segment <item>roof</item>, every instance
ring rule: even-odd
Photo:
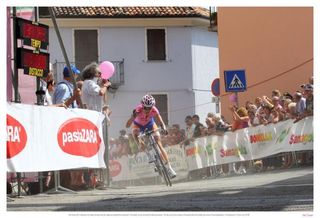
[[[184,17],[198,17],[208,19],[210,18],[210,13],[208,9],[199,7],[53,7],[55,14],[57,18],[153,18]],[[46,17],[49,15],[44,13],[40,13],[40,17]]]

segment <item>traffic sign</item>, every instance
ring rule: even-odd
[[[231,70],[229,71],[224,71],[225,87],[226,92],[241,92],[245,91],[247,87],[246,83],[245,70]]]
[[[220,80],[221,79],[217,78],[215,79],[214,79],[211,85],[211,90],[213,95],[216,96],[220,96]]]

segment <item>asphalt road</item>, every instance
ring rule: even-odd
[[[266,172],[237,176],[221,177],[197,181],[179,183],[175,183],[172,187],[167,187],[163,185],[153,186],[139,186],[116,189],[112,188],[105,190],[80,191],[75,194],[66,193],[60,194],[42,194],[30,196],[24,196],[20,198],[14,198],[13,201],[7,201],[7,211],[120,211],[124,212],[135,211],[277,211],[301,211],[312,212],[313,208],[313,167],[307,167],[285,170],[277,170]]]

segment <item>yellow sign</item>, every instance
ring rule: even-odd
[[[35,68],[29,67],[29,71],[28,75],[33,76],[39,77],[43,77],[44,73],[44,70],[42,69]]]
[[[31,40],[31,46],[37,49],[40,49],[41,45],[41,41],[40,40],[32,39]]]

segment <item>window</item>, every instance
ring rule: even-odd
[[[74,38],[75,56],[75,60],[77,68],[81,70],[88,64],[92,62],[98,62],[98,31],[96,30],[88,30],[76,29],[78,30],[74,30]]]
[[[155,99],[156,103],[156,107],[159,109],[160,113],[161,116],[165,124],[168,125],[168,98],[167,94],[152,94],[152,95]]]
[[[166,60],[166,36],[165,29],[147,29],[147,60]]]

